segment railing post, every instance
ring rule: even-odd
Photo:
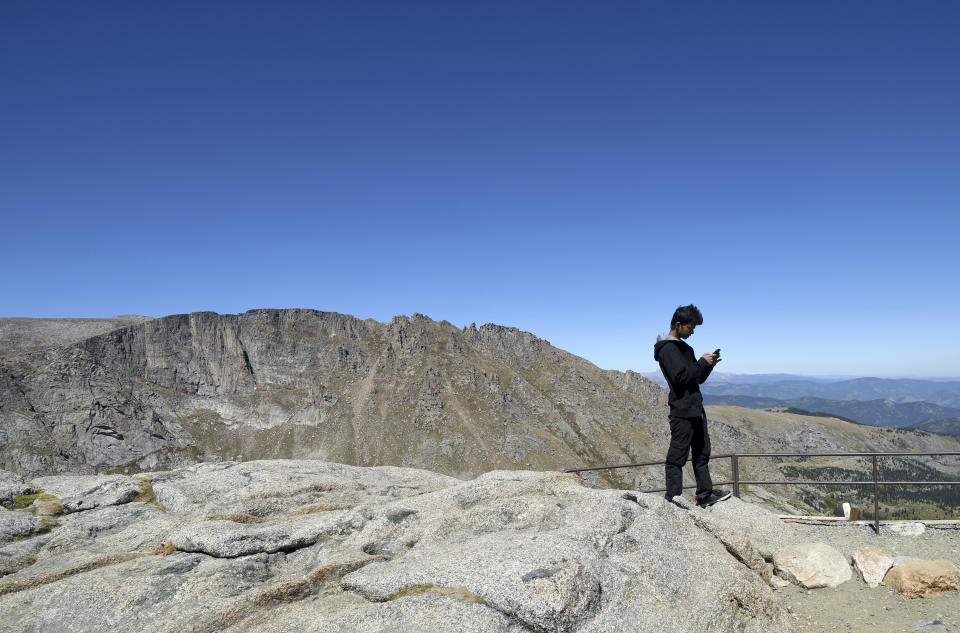
[[[739,462],[737,454],[731,454],[731,463],[733,487],[733,495],[738,498],[740,498],[739,471]]]
[[[873,477],[874,503],[875,525],[875,534],[879,536],[879,515],[878,492],[878,455],[872,455]]]

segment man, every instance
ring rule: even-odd
[[[730,492],[714,491],[708,468],[710,453],[710,443],[705,412],[699,385],[705,381],[719,360],[719,350],[713,354],[705,354],[697,361],[693,350],[685,341],[703,321],[702,313],[693,304],[677,308],[672,318],[669,334],[660,334],[654,347],[654,355],[670,388],[669,395],[671,439],[665,465],[666,485],[666,499],[671,499],[682,494],[682,469],[688,458],[691,448],[693,452],[693,468],[697,486],[696,501],[699,506],[706,507],[730,497]]]

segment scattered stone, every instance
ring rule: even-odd
[[[913,628],[916,630],[932,626],[944,625],[943,624],[942,620],[938,619],[927,621],[919,620]]]
[[[921,560],[917,558],[910,556],[898,556],[893,558],[893,566],[899,565],[903,563],[917,560]]]
[[[894,566],[889,570],[884,578],[883,583],[905,598],[932,598],[945,592],[956,591],[960,588],[960,580],[957,568],[951,562],[943,560],[927,561],[915,560]]]
[[[803,543],[786,547],[774,554],[773,559],[776,571],[782,578],[806,588],[835,587],[852,578],[852,571],[845,557],[835,549],[823,543]]]
[[[894,558],[886,552],[875,548],[858,548],[853,556],[854,568],[869,587],[878,587],[883,581],[884,576],[894,563]]]

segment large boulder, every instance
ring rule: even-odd
[[[960,588],[960,581],[957,568],[951,562],[944,560],[914,560],[894,566],[887,572],[883,580],[883,584],[891,588],[897,593],[905,598],[932,598],[945,592],[956,591]]]
[[[882,550],[871,548],[858,548],[853,556],[853,560],[854,568],[869,587],[878,587],[883,581],[884,577],[889,569],[893,566],[894,560],[893,556]]]
[[[14,572],[0,579],[0,618],[4,632],[60,630],[64,622],[89,633],[155,633],[177,630],[259,633],[303,630],[504,633],[612,633],[631,630],[671,633],[788,633],[791,623],[763,576],[763,557],[731,521],[718,514],[678,507],[655,495],[585,487],[575,476],[553,472],[495,471],[468,482],[403,468],[362,468],[312,461],[268,461],[197,466],[145,475],[163,506],[132,502],[76,510],[57,519],[63,522],[46,535],[26,537],[17,550],[5,550]],[[89,498],[87,482],[43,482],[68,498]]]
[[[852,572],[846,558],[837,550],[823,543],[802,543],[789,546],[776,552],[773,557],[776,573],[786,580],[807,588],[836,587],[850,579]]]

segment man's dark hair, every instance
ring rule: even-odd
[[[703,323],[702,313],[695,305],[691,304],[690,305],[678,307],[674,312],[670,326],[673,328],[678,322],[682,325],[692,324],[699,325]]]

